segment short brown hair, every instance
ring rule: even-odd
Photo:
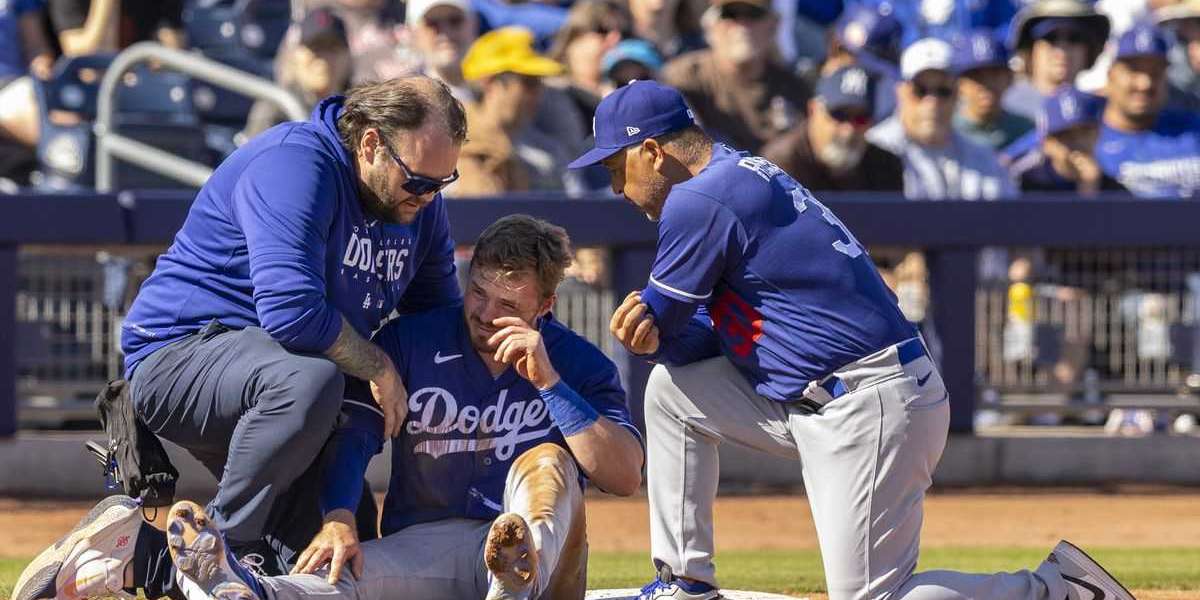
[[[561,63],[566,63],[567,47],[582,34],[603,29],[620,32],[624,38],[629,26],[629,18],[623,6],[611,0],[580,0],[572,5],[563,24],[554,37],[547,56]]]
[[[543,298],[551,296],[563,279],[566,268],[571,264],[572,256],[569,237],[563,228],[543,220],[525,214],[517,214],[501,218],[487,228],[477,240],[470,266],[472,270],[478,267],[496,269],[505,276],[520,272],[532,272],[536,277]]]
[[[444,119],[446,132],[455,144],[460,145],[465,142],[467,131],[465,110],[461,102],[455,98],[446,83],[424,76],[411,76],[357,86],[348,91],[337,124],[342,143],[351,155],[355,153],[364,131],[376,127],[387,140],[400,132],[413,132],[422,128],[431,117]]]

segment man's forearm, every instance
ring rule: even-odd
[[[384,370],[389,359],[386,354],[376,345],[359,335],[343,315],[341,330],[333,344],[325,351],[325,355],[341,368],[344,373],[363,380],[371,380]]]

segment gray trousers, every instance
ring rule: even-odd
[[[336,425],[344,390],[344,376],[333,362],[321,355],[296,354],[285,349],[260,328],[229,330],[214,321],[196,334],[159,349],[139,363],[131,378],[131,397],[139,416],[152,432],[190,451],[219,481],[218,493],[206,509],[232,546],[259,541],[266,535],[284,533],[282,543],[294,550],[303,550],[320,525],[317,481],[293,486],[309,470]]]
[[[327,584],[325,573],[265,578],[260,581],[271,600],[302,600],[312,598],[368,600],[448,600],[483,599],[489,592],[492,579],[483,562],[484,546],[491,522],[471,519],[450,519],[411,526],[373,541],[363,543],[364,571],[360,578],[344,575],[335,586]],[[573,458],[563,447],[544,443],[520,455],[507,475],[503,510],[521,515],[529,526],[538,557],[537,577],[530,597],[551,600],[582,600],[585,594],[587,553],[585,517],[578,468]]]
[[[837,371],[850,392],[830,401],[818,414],[761,397],[724,356],[680,367],[657,366],[651,373],[645,395],[648,489],[651,518],[652,558],[681,576],[718,585],[714,566],[713,507],[719,475],[718,444],[728,442],[801,462],[802,475],[818,535],[830,600],[897,598],[928,600],[955,599],[1062,599],[1067,591],[1056,564],[1045,562],[1035,571],[980,576],[939,570],[915,574],[923,515],[923,499],[947,438],[950,405],[944,383],[927,355],[901,366],[894,345]],[[823,389],[812,383],[805,395],[819,402],[830,399]]]

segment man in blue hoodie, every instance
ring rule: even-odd
[[[466,132],[464,109],[444,84],[423,76],[366,85],[320,102],[309,121],[280,124],[250,141],[221,164],[198,194],[179,233],[141,289],[125,321],[121,340],[134,409],[152,432],[187,449],[219,479],[218,492],[207,509],[239,557],[260,554],[266,572],[280,572],[313,537],[353,541],[353,519],[321,521],[315,485],[291,485],[299,479],[318,479],[308,471],[335,427],[343,396],[345,374],[366,382],[385,419],[384,435],[396,436],[408,410],[406,388],[388,354],[367,340],[393,310],[404,313],[461,303],[446,213],[439,191],[457,178],[456,163]],[[164,534],[143,523],[117,535],[106,524],[126,507],[98,506],[72,535],[90,537],[91,551],[77,557],[70,542],[48,550],[35,561],[47,577],[34,577],[16,595],[29,598],[77,598],[125,594],[123,588],[144,587],[146,597],[177,596]]]

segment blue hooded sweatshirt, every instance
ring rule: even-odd
[[[339,139],[336,124],[344,99],[337,95],[319,103],[308,122],[283,123],[255,137],[221,164],[199,192],[179,233],[139,292],[124,323],[121,340],[128,378],[141,360],[162,346],[194,333],[213,319],[232,328],[261,327],[284,347],[294,352],[321,353],[332,345],[342,328],[342,315],[362,337],[369,337],[394,309],[407,313],[461,302],[444,202],[439,194],[409,225],[385,224],[362,211],[355,167]]]

